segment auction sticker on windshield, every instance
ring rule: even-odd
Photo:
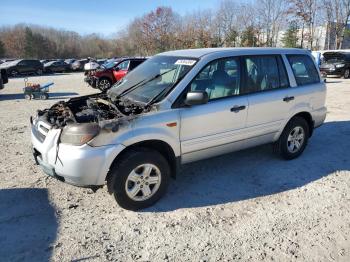
[[[175,65],[184,65],[191,66],[195,64],[196,62],[196,60],[180,59],[182,60],[177,60],[175,63]]]

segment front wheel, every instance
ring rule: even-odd
[[[102,91],[104,91],[110,88],[112,84],[112,83],[109,79],[105,78],[102,78],[98,83],[98,88]]]
[[[288,123],[284,129],[278,141],[274,144],[275,149],[284,159],[289,160],[296,158],[301,155],[305,148],[307,144],[309,136],[309,126],[305,119],[301,117],[293,117]]]
[[[118,204],[123,208],[130,210],[136,210],[145,208],[150,206],[157,202],[166,191],[169,182],[170,174],[170,168],[168,162],[158,151],[140,148],[127,152],[112,166],[107,183],[109,191],[113,193]]]
[[[36,73],[39,77],[40,76],[43,74],[43,70],[39,69],[36,71]]]
[[[345,69],[344,74],[344,79],[348,79],[350,76],[350,69],[348,68],[349,69]]]
[[[14,77],[18,76],[19,72],[16,70],[11,70],[10,73],[11,76]]]

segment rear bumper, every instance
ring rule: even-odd
[[[327,112],[327,108],[325,107],[323,107],[317,110],[314,110],[312,113],[312,118],[314,122],[314,128],[316,128],[322,125],[324,122],[326,118]]]

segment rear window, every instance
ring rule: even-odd
[[[280,56],[274,55],[262,55],[258,56],[247,56],[243,58],[246,83],[243,89],[244,94],[251,93],[281,88],[285,88],[289,86],[287,75],[283,63]]]
[[[320,82],[320,80],[318,72],[311,57],[310,57],[306,55],[287,55],[287,57],[291,66],[298,86],[306,85]]]

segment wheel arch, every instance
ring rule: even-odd
[[[314,127],[314,121],[311,114],[309,112],[305,111],[301,111],[301,112],[296,113],[291,117],[290,118],[285,124],[282,130],[283,131],[284,129],[291,120],[292,119],[296,117],[300,117],[304,119],[307,123],[309,127],[309,137],[311,137],[313,133]],[[282,133],[281,131],[280,135]]]
[[[113,84],[113,80],[110,76],[104,75],[103,75],[99,77],[98,80],[99,82],[104,79],[106,79],[112,83],[110,84]]]
[[[143,148],[152,149],[157,151],[165,157],[169,164],[171,169],[171,176],[172,178],[176,178],[176,176],[178,169],[180,165],[180,157],[176,157],[175,153],[171,146],[166,142],[161,140],[153,139],[149,139],[151,140],[146,140],[138,142],[137,142],[126,147],[116,156],[111,165],[112,166],[124,155],[131,150],[135,150],[138,148]],[[109,171],[106,177],[106,180],[108,180],[110,175]]]

